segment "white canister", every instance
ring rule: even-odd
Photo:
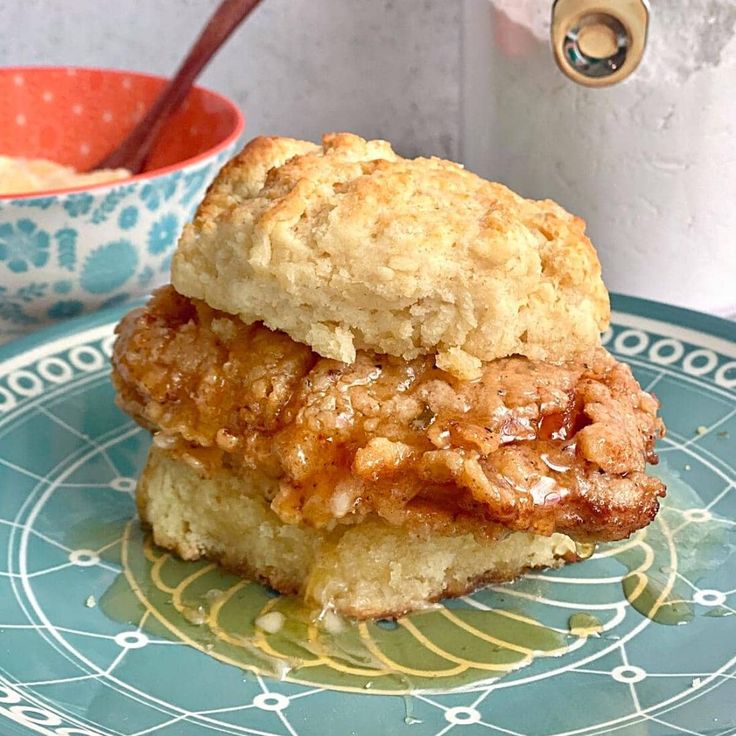
[[[736,2],[732,0],[651,0],[648,35],[641,65],[626,80],[605,88],[587,88],[564,76],[554,62],[550,41],[551,2],[544,0],[465,0],[464,49],[463,158],[469,168],[533,198],[551,197],[588,221],[588,231],[599,252],[609,289],[725,315],[736,315]]]

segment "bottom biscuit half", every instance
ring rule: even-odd
[[[277,490],[275,481],[255,472],[246,476],[223,469],[207,479],[199,476],[188,464],[153,446],[138,486],[137,501],[141,520],[152,528],[154,542],[188,560],[207,558],[240,575],[260,581],[285,594],[301,596],[308,604],[360,619],[396,617],[446,597],[461,596],[486,583],[512,580],[532,568],[555,567],[577,559],[573,539],[558,533],[548,537],[516,531],[498,539],[479,539],[470,533],[445,537],[430,530],[395,526],[375,517],[353,525],[339,525],[331,530],[284,523],[271,509],[270,502]]]

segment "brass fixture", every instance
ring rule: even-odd
[[[572,80],[584,86],[599,87],[611,85],[623,80],[635,70],[642,58],[646,43],[649,15],[648,0],[555,0],[552,9],[551,39],[556,61],[561,70]]]

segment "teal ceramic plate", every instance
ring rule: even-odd
[[[134,488],[150,439],[115,407],[108,375],[113,326],[121,312],[104,312],[0,348],[0,734],[163,736],[245,734],[293,736],[407,734],[422,736],[493,734],[546,736],[736,734],[736,412],[736,327],[732,323],[639,300],[619,297],[606,345],[632,367],[642,385],[658,394],[669,433],[659,446],[662,462],[657,469],[671,488],[657,522],[625,543],[601,547],[584,563],[480,592],[392,624],[384,622],[354,626],[305,619],[287,600],[200,563],[181,563],[151,545],[135,521]],[[254,619],[274,610],[284,614],[285,625],[278,631],[254,627]]]

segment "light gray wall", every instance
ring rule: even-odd
[[[459,157],[461,0],[264,0],[206,70],[200,82],[235,99],[247,115],[247,135],[278,134],[317,139],[324,131],[349,130],[368,136],[390,139],[404,155],[432,154],[455,158]],[[0,4],[0,65],[47,64],[97,65],[171,74],[219,0],[3,0]]]
[[[592,89],[576,85],[559,73],[550,55],[549,16],[543,0],[465,0],[463,38],[466,86],[463,101],[465,128],[460,135],[465,162],[482,175],[504,182],[527,197],[550,197],[584,218],[599,255],[608,289],[729,316],[736,315],[736,208],[736,0],[652,0],[646,49],[642,62],[631,78],[608,88]]]

